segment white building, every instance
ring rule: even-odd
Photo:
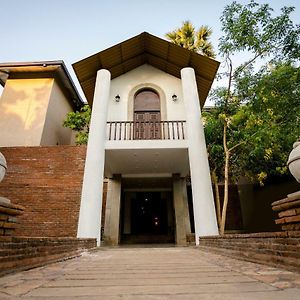
[[[201,119],[201,111],[219,65],[216,61],[177,46],[147,33],[143,33],[139,35],[75,63],[73,66],[88,102],[92,107],[92,114],[82,190],[82,194],[78,226],[78,237],[97,238],[99,245],[101,238],[101,220],[103,181],[108,179],[108,188],[105,212],[104,240],[107,244],[116,245],[122,242],[174,242],[179,245],[185,245],[190,234],[194,230],[197,244],[200,236],[217,235],[218,231],[204,134]],[[67,112],[80,107],[81,100],[62,62],[58,65],[49,63],[33,63],[19,66],[0,64],[0,81],[5,82],[5,72],[12,74],[6,82],[0,104],[1,112],[0,125],[1,133],[10,128],[14,128],[15,136],[8,132],[2,134],[0,141],[2,146],[31,146],[65,144],[72,143],[70,131],[60,125]],[[21,122],[23,126],[4,113],[9,113],[9,106],[20,107],[20,118],[26,118],[27,122]],[[23,73],[26,66],[28,72]]]
[[[96,237],[100,243],[100,215],[102,204],[102,183],[104,178],[109,178],[105,218],[104,236],[107,243],[114,245],[118,244],[122,238],[132,235],[148,238],[162,236],[162,240],[175,238],[176,244],[186,244],[186,236],[191,233],[186,178],[191,176],[193,214],[196,242],[200,236],[214,235],[218,233],[204,134],[201,119],[201,110],[215,76],[219,63],[208,58],[182,48],[147,33],[143,33],[137,36],[87,58],[74,64],[73,66],[84,92],[92,108],[92,112],[78,228],[78,237]]]

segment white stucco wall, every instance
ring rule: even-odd
[[[125,121],[133,119],[133,99],[136,92],[142,88],[151,88],[157,91],[160,97],[161,103],[161,120],[186,120],[182,93],[181,80],[149,65],[145,64],[112,80],[110,94],[108,112],[108,121]],[[120,102],[115,102],[115,97],[117,94],[121,97]],[[174,102],[172,98],[173,93],[178,96],[178,100]]]
[[[40,79],[11,79],[7,80],[0,99],[0,146],[39,146],[40,144],[45,121],[46,113],[54,80],[53,78],[42,78]]]
[[[73,111],[73,110],[67,99],[58,84],[54,81],[51,92],[50,99],[48,106],[44,128],[41,141],[41,145],[45,146],[54,145],[65,145],[72,144],[73,139],[72,138],[72,130],[68,128],[62,126],[63,121],[65,118],[67,113]]]

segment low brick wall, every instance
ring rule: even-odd
[[[300,271],[300,232],[272,232],[268,233],[242,234],[236,234],[221,236],[204,237],[200,238],[200,249],[212,251],[235,258],[260,263],[267,264],[272,266],[281,267],[295,271]]]
[[[0,148],[0,150],[6,158],[8,166],[7,173],[4,179],[0,184],[0,196],[8,198],[12,203],[24,206],[24,212],[19,218],[20,227],[16,228],[15,235],[19,236],[40,237],[76,237],[80,203],[81,189],[82,184],[86,151],[86,146],[55,146],[51,147],[20,147]]]
[[[275,224],[281,225],[281,229],[284,231],[296,231],[300,232],[300,191],[287,195],[286,199],[279,200],[272,203],[272,207],[273,211],[277,212],[279,218],[275,220]]]
[[[186,236],[187,245],[190,246],[194,246],[196,244],[195,239],[195,234],[193,233],[189,234]]]
[[[34,238],[12,237],[0,237],[0,276],[9,273],[24,270],[54,262],[78,256],[83,252],[89,249],[96,247],[96,239],[57,238]]]
[[[4,199],[0,196],[0,236],[13,236],[15,233],[16,228],[19,226],[18,220],[18,216],[22,214],[24,210],[24,207],[19,205],[15,205],[11,203],[8,199]]]

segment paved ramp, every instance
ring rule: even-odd
[[[300,299],[300,275],[292,272],[251,263],[239,261],[190,247],[182,247],[148,248],[103,248],[91,253],[86,253],[82,257],[0,278],[0,299],[103,299],[205,299],[273,299]]]

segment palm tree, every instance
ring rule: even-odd
[[[213,49],[212,43],[209,41],[212,31],[208,26],[204,25],[201,26],[197,32],[194,26],[190,21],[184,21],[181,27],[178,28],[173,31],[169,32],[165,35],[168,40],[173,43],[182,47],[214,59],[216,55]]]

